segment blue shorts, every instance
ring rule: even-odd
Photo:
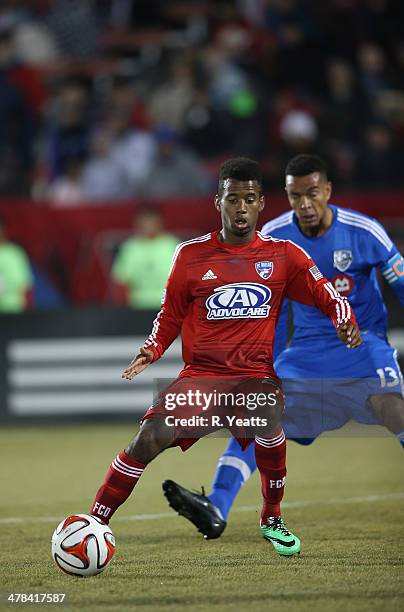
[[[363,424],[380,424],[372,410],[368,400],[370,395],[389,393],[403,393],[403,379],[397,359],[397,352],[389,344],[386,338],[367,331],[363,336],[363,344],[358,349],[348,349],[336,338],[323,338],[307,341],[300,340],[294,342],[279,355],[275,363],[275,372],[281,378],[286,399],[286,405],[283,424],[287,438],[314,438],[324,431],[340,428],[351,419]]]

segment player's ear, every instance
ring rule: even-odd
[[[217,194],[216,193],[214,200],[214,204],[216,209],[219,211],[221,210],[220,203],[220,196]]]
[[[327,197],[327,203],[330,199],[332,194],[332,182],[328,180],[326,189]]]
[[[260,212],[264,209],[265,205],[265,196],[263,195],[261,195],[259,201],[259,212]]]

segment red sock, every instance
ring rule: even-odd
[[[107,524],[110,519],[120,505],[124,503],[131,493],[146,466],[130,458],[123,450],[112,462],[102,485],[98,490],[90,511],[90,513],[100,517]]]
[[[286,474],[286,440],[283,430],[280,428],[271,438],[255,437],[255,454],[257,466],[260,473],[262,487],[263,503],[261,515],[261,519],[263,523],[270,517],[280,516],[280,503],[283,497]]]

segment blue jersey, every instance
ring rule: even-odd
[[[404,263],[402,257],[381,224],[373,218],[352,210],[330,205],[333,215],[332,226],[320,237],[310,237],[303,234],[292,211],[285,213],[265,224],[262,233],[277,238],[291,240],[306,250],[313,259],[324,276],[329,279],[341,294],[347,296],[354,309],[359,326],[362,332],[370,331],[384,337],[387,331],[387,312],[381,293],[377,278],[377,270],[380,270],[396,292],[404,306]],[[299,340],[329,336],[335,337],[335,330],[327,317],[312,307],[293,302],[294,340]],[[280,320],[279,331],[282,335],[281,328],[283,324]]]

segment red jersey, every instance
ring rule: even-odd
[[[236,245],[220,242],[217,231],[179,244],[175,252],[162,306],[154,322],[153,329],[144,346],[153,352],[155,360],[159,359],[178,335],[182,334],[182,354],[185,365],[179,377],[231,376],[274,377],[273,356],[274,332],[284,297],[308,305],[315,306],[331,319],[335,327],[344,322],[357,322],[347,299],[341,296],[323,276],[307,253],[290,240],[280,240],[255,232],[253,240],[246,244]]]

